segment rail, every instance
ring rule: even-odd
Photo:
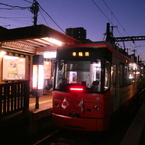
[[[21,111],[27,112],[29,109],[29,81],[27,80],[22,80],[24,81],[20,81],[9,83],[0,84],[0,120],[4,117],[6,117],[13,114],[18,112]]]

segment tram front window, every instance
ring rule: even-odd
[[[86,88],[90,89],[94,88],[93,89],[94,92],[98,92],[100,91],[101,79],[101,65],[100,61],[94,62],[93,63],[89,61],[69,61],[65,62],[61,62],[61,66],[59,61],[58,66],[56,71],[56,75],[55,79],[56,79],[55,85],[55,89],[58,89],[63,91],[66,88],[67,84],[81,84],[85,85]]]

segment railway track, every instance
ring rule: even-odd
[[[62,129],[59,129],[52,132],[52,133],[45,136],[41,139],[34,143],[33,145],[37,145],[41,144],[52,137],[60,131]]]

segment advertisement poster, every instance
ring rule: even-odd
[[[25,79],[25,58],[22,58],[14,56],[9,56],[5,55],[3,58],[3,80],[10,80],[21,79]]]
[[[51,75],[51,62],[49,61],[44,61],[44,79],[50,79]]]
[[[18,76],[18,60],[16,59],[10,59],[12,60],[8,60],[8,77],[11,77],[9,78],[13,77],[13,78]]]

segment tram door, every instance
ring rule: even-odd
[[[111,86],[111,103],[112,101],[111,105],[112,111],[113,113],[118,107],[119,103],[118,88],[118,82],[117,73],[118,75],[117,70],[117,65],[113,64],[115,65],[112,65],[111,70],[111,79],[112,77]]]

